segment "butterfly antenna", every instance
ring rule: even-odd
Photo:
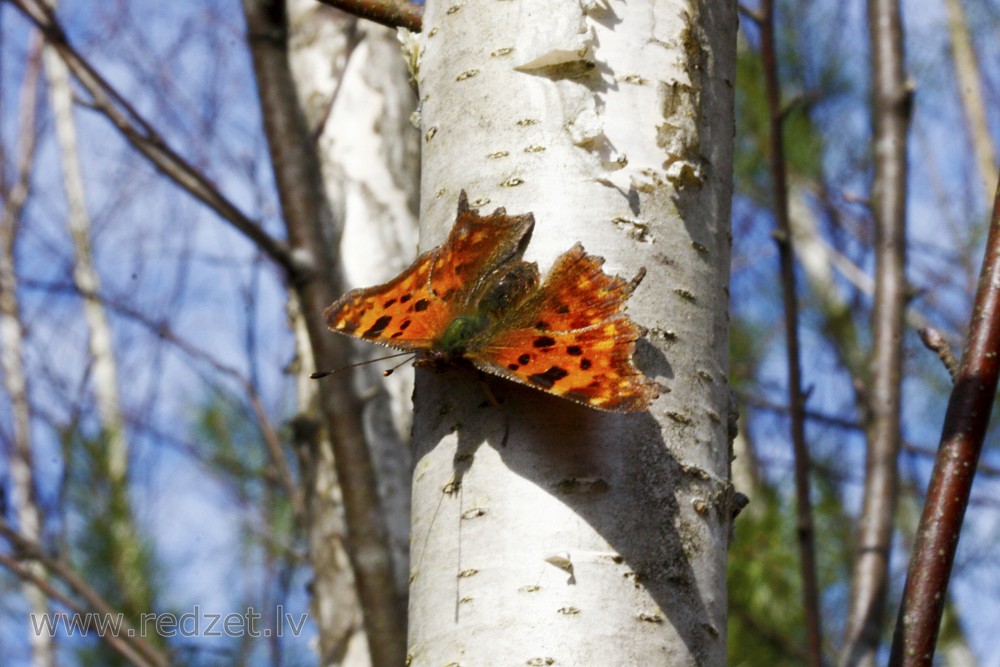
[[[381,357],[357,362],[343,367],[327,371],[319,371],[315,372],[310,375],[310,379],[320,379],[336,373],[365,365],[402,356],[416,356],[411,352],[402,352]],[[405,360],[383,375],[387,376],[401,365],[405,364],[407,360]]]
[[[384,377],[388,377],[396,370],[413,359],[417,355],[413,354],[409,359],[405,359],[389,369],[382,372]],[[405,354],[410,354],[409,352]]]

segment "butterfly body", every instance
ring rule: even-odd
[[[479,369],[598,409],[623,412],[645,410],[660,389],[632,365],[631,356],[642,330],[620,310],[645,273],[628,282],[602,272],[603,259],[586,253],[579,243],[559,257],[542,285],[537,266],[521,259],[534,224],[532,215],[508,216],[502,208],[485,217],[470,209],[463,191],[455,224],[445,244],[425,253],[397,277],[383,285],[351,291],[324,311],[331,330],[418,354],[417,365],[441,367],[468,362]]]

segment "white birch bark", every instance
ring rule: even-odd
[[[31,169],[34,157],[35,135],[35,114],[40,36],[36,34],[32,39],[32,56],[25,74],[20,110],[20,134],[22,143],[18,156],[16,179],[2,204],[2,216],[0,220],[0,366],[5,390],[9,397],[12,415],[11,423],[13,446],[8,459],[11,480],[10,499],[19,532],[26,539],[36,544],[40,543],[43,521],[43,513],[38,503],[35,481],[31,439],[31,409],[28,378],[24,366],[24,333],[17,293],[18,283],[15,260],[15,245],[22,211],[29,195]],[[54,640],[46,634],[30,632],[30,619],[25,619],[31,651],[32,667],[49,667],[55,664]],[[30,612],[39,618],[48,612],[48,598],[38,586],[25,582],[22,587]],[[35,576],[44,579],[48,576],[38,561],[28,561],[23,566]]]
[[[330,206],[341,225],[339,236],[331,230],[331,243],[340,243],[344,281],[350,287],[384,282],[400,271],[416,243],[418,137],[409,120],[416,103],[395,31],[333,10],[310,0],[288,0],[291,34],[290,57],[301,102],[317,139]],[[357,600],[344,588],[351,585],[351,575],[339,536],[343,534],[330,443],[322,442],[309,477],[313,480],[309,533],[315,574],[313,608],[319,626],[322,664],[365,665],[370,663]],[[393,545],[397,585],[405,591],[408,553],[411,461],[407,445],[411,416],[412,370],[407,364],[386,378],[381,375],[387,364],[361,367],[355,374],[360,395],[367,397],[365,420],[368,440],[372,447],[383,506]],[[299,386],[300,406],[312,404],[315,381],[309,380]],[[314,370],[307,344],[299,346],[304,376]],[[359,346],[359,353],[374,357],[386,352]]]
[[[325,667],[366,667],[371,664],[361,613],[348,557],[341,539],[345,532],[331,444],[312,419],[307,418],[293,428],[300,465],[302,483],[305,489],[305,527],[308,539],[310,563],[313,569],[313,578],[310,586],[312,619],[319,630],[318,646],[319,664]],[[315,364],[300,305],[293,290],[289,290],[289,321],[296,340],[296,394],[300,407],[315,404],[317,390],[315,381],[308,377]]]
[[[91,363],[91,375],[101,429],[103,450],[101,471],[107,478],[111,495],[109,516],[110,534],[113,541],[110,566],[127,605],[135,606],[137,612],[149,602],[143,583],[141,544],[133,521],[128,487],[129,447],[117,384],[118,377],[111,330],[105,310],[100,298],[100,279],[93,262],[90,236],[92,227],[86,203],[86,193],[79,155],[69,74],[66,64],[53,48],[45,47],[43,54],[60,157],[68,210],[68,224],[74,250],[73,281],[82,298]]]
[[[987,109],[982,82],[982,73],[969,31],[963,5],[963,0],[946,0],[946,4],[954,67],[959,96],[967,122],[967,129],[975,156],[978,173],[987,203],[991,202],[994,196],[997,182],[997,150],[989,129]]]
[[[72,95],[67,67],[56,51],[46,46],[43,57],[48,81],[68,207],[68,223],[74,248],[74,263],[73,280],[83,299],[84,314],[87,325],[94,391],[101,423],[105,433],[109,479],[112,485],[125,485],[128,466],[128,449],[117,385],[117,373],[110,327],[103,306],[99,300],[100,280],[93,263],[90,239],[91,225],[86,205],[85,187],[79,160],[75,123],[72,112]]]
[[[726,427],[729,228],[736,15],[732,3],[535,0],[531,2],[428,3],[415,54],[423,110],[422,248],[439,244],[452,225],[460,189],[485,213],[503,205],[510,214],[533,213],[537,224],[526,257],[545,269],[576,241],[607,259],[605,270],[631,278],[643,265],[649,273],[628,304],[631,317],[651,330],[635,355],[640,368],[672,389],[644,415],[603,414],[508,382],[490,382],[503,407],[496,411],[469,375],[418,370],[414,437],[416,452],[411,569],[409,655],[414,666],[724,664],[726,657],[725,561],[732,495]]]
[[[13,450],[10,457],[11,500],[20,535],[38,545],[41,536],[42,514],[37,501],[30,431],[31,411],[28,396],[28,385],[23,366],[23,333],[19,316],[20,311],[16,295],[17,281],[14,262],[12,227],[5,219],[0,236],[0,331],[0,358],[5,388],[10,398],[13,415]],[[30,632],[31,662],[34,667],[54,665],[53,640],[44,633]],[[39,618],[48,611],[47,597],[36,585],[25,582],[22,587],[31,612]],[[24,564],[36,576],[47,578],[45,571],[40,563],[33,561]],[[26,622],[26,628],[32,627]]]

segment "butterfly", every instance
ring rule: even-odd
[[[386,284],[352,290],[323,311],[329,327],[334,331],[418,355],[415,365],[441,368],[466,362],[483,371],[604,411],[629,412],[645,411],[662,390],[636,368],[631,360],[637,340],[645,332],[621,310],[646,273],[644,268],[630,282],[603,272],[604,258],[588,254],[579,242],[559,257],[542,283],[537,265],[522,259],[534,225],[533,214],[508,216],[502,207],[485,216],[470,207],[465,191],[460,194],[456,221],[445,243],[420,255],[411,266]]]

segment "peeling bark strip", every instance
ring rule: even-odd
[[[608,275],[633,276],[645,265],[646,276],[629,300],[629,317],[650,331],[638,347],[635,364],[650,377],[670,377],[671,393],[658,398],[647,414],[615,415],[592,411],[509,382],[488,384],[503,413],[488,405],[474,379],[458,373],[436,374],[418,370],[414,422],[415,462],[408,657],[412,666],[519,664],[663,664],[722,665],[726,659],[725,557],[732,511],[726,414],[728,407],[726,306],[736,20],[733,3],[654,0],[594,2],[535,0],[530,2],[428,3],[422,32],[409,50],[421,101],[422,171],[422,247],[432,249],[447,236],[458,192],[467,189],[471,207],[534,213],[535,229],[524,260],[546,267],[574,241],[605,258]],[[548,325],[574,316],[575,305],[563,301],[530,323],[530,343],[504,359],[505,368],[531,366],[529,382],[561,388],[578,370],[597,369],[601,363],[588,346],[552,335]]]

